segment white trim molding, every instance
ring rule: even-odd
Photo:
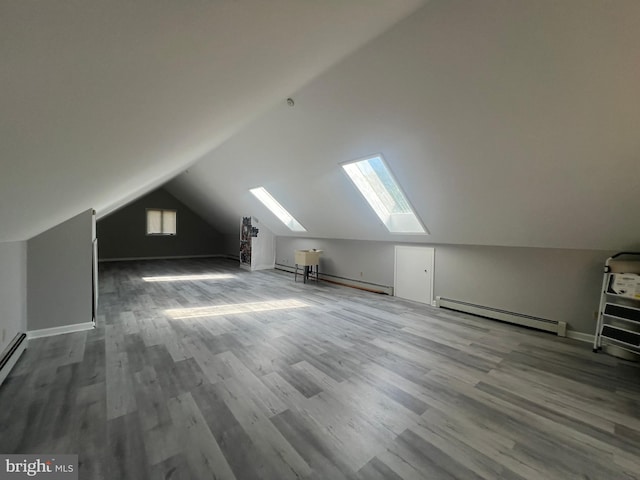
[[[182,259],[205,258],[225,258],[231,260],[239,260],[239,256],[236,256],[228,254],[209,254],[207,255],[197,255],[175,256],[166,256],[144,257],[134,257],[112,258],[104,258],[97,260],[101,263],[106,262],[123,262],[130,261],[153,260],[165,260]]]
[[[62,326],[28,331],[27,336],[29,340],[39,338],[82,331],[89,330],[95,328],[93,322],[85,322],[87,323],[82,323]]]
[[[583,342],[592,344],[594,340],[594,335],[576,331],[574,330],[567,330],[566,334],[567,338],[569,338]]]
[[[382,294],[393,295],[393,286],[387,286],[364,281],[361,281],[344,277],[337,276],[320,272],[319,275],[319,280],[340,285],[364,290]],[[277,270],[294,274],[295,270],[293,266],[276,263],[274,269]]]

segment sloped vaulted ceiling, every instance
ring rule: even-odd
[[[170,183],[168,188],[222,230],[235,230],[240,216],[252,213],[279,235],[294,235],[252,197],[248,189],[262,184],[308,229],[306,236],[322,237],[519,246],[620,250],[640,247],[640,28],[640,2],[634,0],[598,1],[435,0],[295,93],[295,107],[288,107],[283,100]],[[421,218],[432,233],[429,237],[390,236],[348,181],[338,164],[374,153],[383,153]]]
[[[0,1],[0,242],[28,238],[87,208],[96,208],[101,216],[176,175],[238,130],[241,126],[422,5],[424,0],[138,0],[92,1],[70,0],[37,1],[7,0]]]

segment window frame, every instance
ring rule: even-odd
[[[373,212],[380,222],[391,235],[430,235],[429,231],[417,213],[416,210],[384,157],[381,153],[377,153],[349,161],[343,162],[339,164],[342,170],[356,190],[365,201],[367,205]],[[385,219],[374,206],[374,203],[371,201],[349,173],[346,167],[350,165],[370,161],[378,158],[386,170],[389,177],[407,205],[413,218],[410,222],[417,225],[423,231],[405,231],[391,230],[390,226],[403,216],[409,213],[398,213],[388,212],[388,218]],[[393,198],[393,195],[385,185],[382,178],[378,175],[376,175],[381,184],[385,187],[385,191]],[[382,204],[385,210],[389,210],[380,197],[376,193],[376,201]]]
[[[145,227],[146,236],[153,237],[173,237],[177,236],[177,209],[157,208],[145,208]],[[175,217],[175,229],[174,233],[166,233],[162,232],[152,233],[149,232],[149,212],[153,212],[151,211],[160,212],[160,229],[164,231],[164,212],[173,212]]]

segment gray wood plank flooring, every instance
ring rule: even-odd
[[[640,479],[640,366],[590,351],[589,345],[530,330],[334,285],[294,282],[291,274],[275,271],[247,272],[226,260],[201,259],[100,264],[100,321],[96,330],[34,340],[0,390],[0,453],[78,453],[82,479],[524,479]]]

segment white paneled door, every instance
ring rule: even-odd
[[[404,298],[410,300],[428,304],[432,304],[433,296],[434,263],[435,249],[428,247],[406,246],[395,246],[394,296]]]

